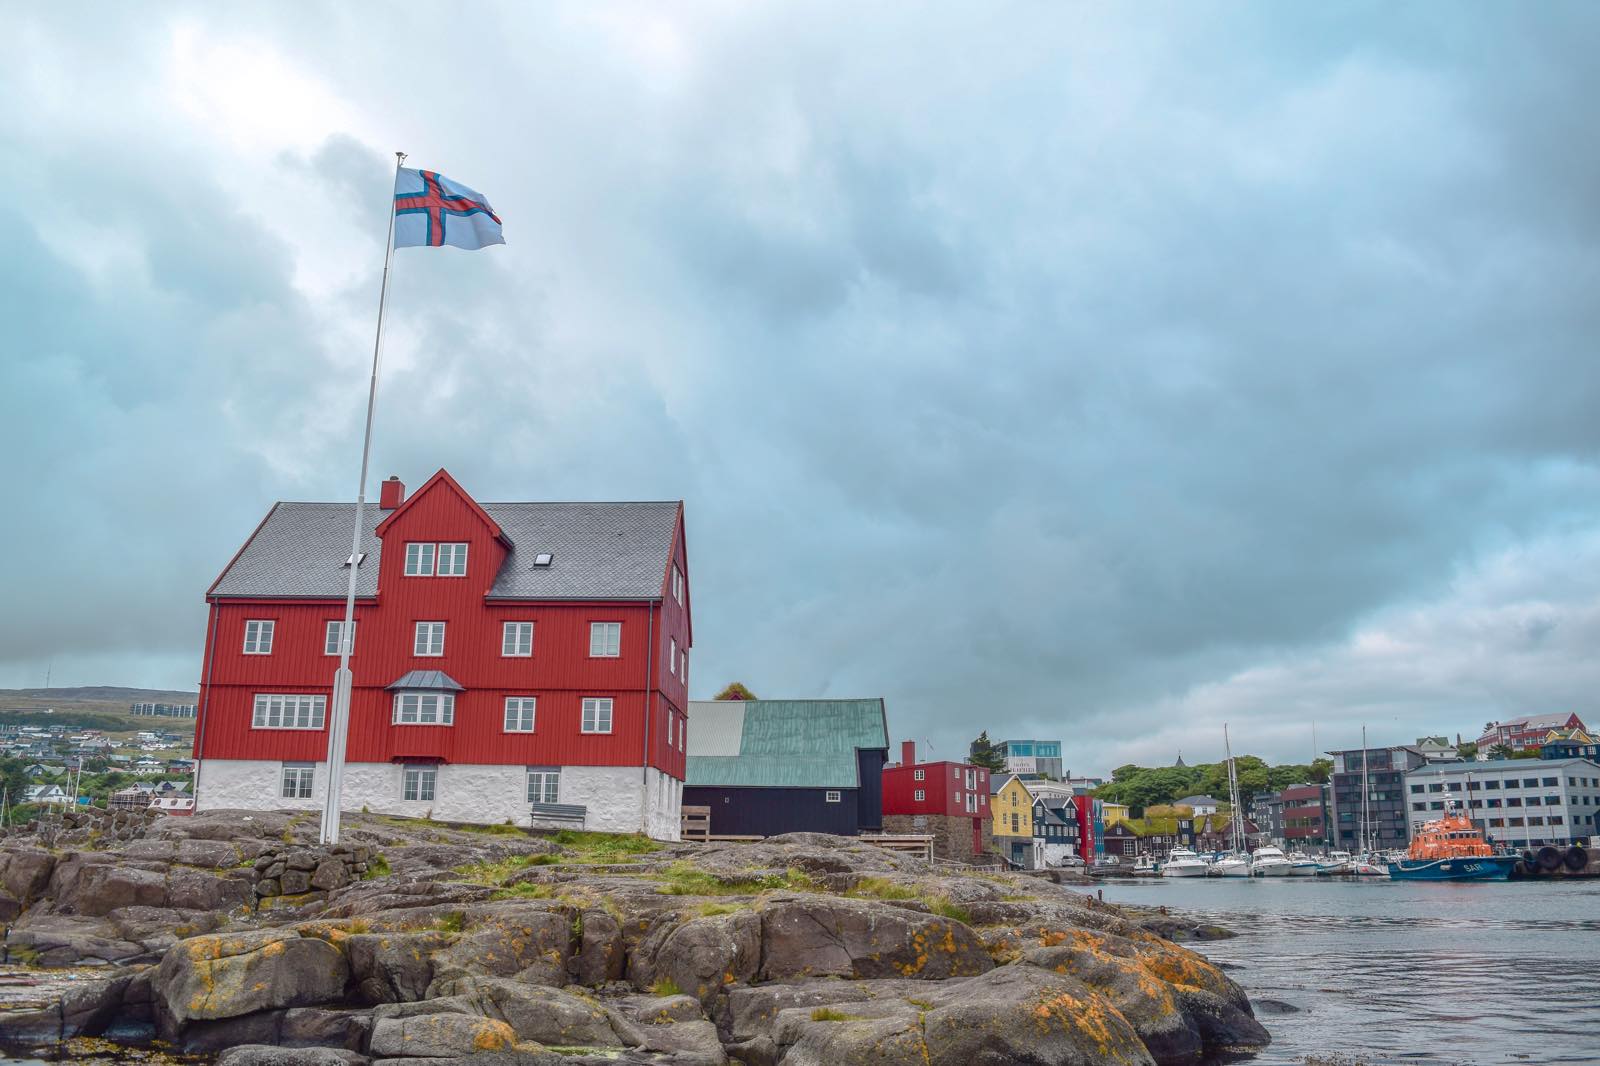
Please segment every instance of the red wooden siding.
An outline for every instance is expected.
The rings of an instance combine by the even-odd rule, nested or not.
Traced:
[[[384,532],[378,598],[357,601],[352,709],[347,759],[353,763],[430,756],[458,763],[552,765],[640,765],[646,750],[645,714],[650,709],[650,764],[682,779],[685,761],[680,742],[688,686],[669,672],[668,641],[675,637],[681,651],[689,642],[688,610],[671,597],[670,569],[663,572],[662,602],[485,602],[506,553],[479,511],[447,481],[439,478],[392,519]],[[202,695],[203,722],[197,731],[196,754],[200,758],[314,760],[326,758],[327,728],[314,731],[252,729],[253,697],[258,693],[311,693],[330,697],[339,656],[325,654],[326,623],[343,619],[343,600],[214,600],[214,661]],[[386,686],[411,670],[441,670],[467,689],[457,694],[452,727],[391,725],[393,695]],[[405,543],[415,541],[468,543],[466,577],[405,577]],[[502,729],[506,696],[534,696],[537,700],[535,733],[507,733]],[[612,734],[583,734],[580,702],[588,696],[613,699]],[[620,654],[612,659],[589,657],[590,622],[621,622]],[[533,654],[527,658],[502,656],[502,625],[509,620],[533,622]],[[446,623],[444,655],[414,656],[414,626],[420,620]],[[245,622],[268,618],[275,623],[272,653],[265,656],[243,654]],[[680,511],[674,557],[686,575]],[[668,716],[675,716],[670,749],[667,742]]]
[[[940,814],[979,818],[988,816],[988,770],[974,765],[945,761],[886,767],[883,772],[883,814]],[[970,793],[979,796],[977,813],[969,813],[965,806],[965,796]],[[975,787],[969,790],[965,785],[967,770],[975,770]],[[925,798],[921,801],[915,800],[915,791],[924,790]],[[916,770],[924,771],[924,781],[914,780]]]

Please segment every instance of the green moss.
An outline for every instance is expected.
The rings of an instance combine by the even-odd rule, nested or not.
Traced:
[[[453,869],[463,879],[473,883],[488,885],[503,885],[519,872],[530,867],[554,864],[560,861],[558,857],[546,854],[512,856],[504,859],[464,865]]]
[[[571,830],[561,830],[551,835],[551,840],[573,854],[576,862],[597,864],[630,862],[641,856],[660,850],[660,844],[641,834],[616,834]]]
[[[735,913],[744,908],[740,905],[723,903],[705,903],[696,908],[696,913],[702,917],[712,917]]]
[[[460,932],[464,929],[465,917],[464,912],[454,911],[445,914],[436,919],[434,923],[434,928],[443,932]]]
[[[386,857],[380,854],[370,859],[368,863],[368,868],[362,876],[362,880],[370,880],[390,875],[392,871]]]
[[[557,898],[556,891],[552,886],[535,882],[521,882],[498,890],[490,895],[491,900],[521,899],[548,899]]]
[[[662,883],[661,894],[703,896],[753,895],[772,890],[821,891],[821,886],[803,871],[792,868],[783,873],[731,878],[720,877],[698,869],[686,862],[676,862],[664,871],[653,876]]]
[[[657,980],[652,987],[651,992],[658,997],[676,996],[683,994],[683,991],[672,978],[664,977]]]
[[[917,898],[919,894],[915,888],[902,885],[881,877],[866,877],[859,880],[844,895],[854,898],[865,898],[885,900],[901,900]]]
[[[820,1022],[838,1022],[862,1020],[862,1016],[849,1014],[827,1007],[820,1007],[813,1010],[810,1016],[813,1021]]]
[[[946,897],[942,896],[931,896],[924,899],[931,912],[943,917],[966,924],[970,924],[972,919],[969,912]]]

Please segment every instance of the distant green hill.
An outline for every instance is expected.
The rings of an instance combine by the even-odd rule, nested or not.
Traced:
[[[129,712],[130,704],[137,702],[192,704],[197,702],[197,693],[169,690],[154,690],[108,686],[0,690],[0,723],[23,725],[62,725],[74,729],[97,729],[107,731],[123,731],[158,727],[180,733],[193,732],[194,719],[136,716]]]

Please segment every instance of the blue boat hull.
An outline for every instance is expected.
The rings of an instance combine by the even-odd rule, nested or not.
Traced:
[[[1404,860],[1390,863],[1388,867],[1389,877],[1394,880],[1441,881],[1502,881],[1507,879],[1517,860],[1515,856],[1496,856],[1423,861]]]

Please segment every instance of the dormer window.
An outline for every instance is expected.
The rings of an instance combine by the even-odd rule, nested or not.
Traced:
[[[397,692],[394,697],[393,724],[442,725],[453,725],[454,695],[450,693],[426,692]]]

